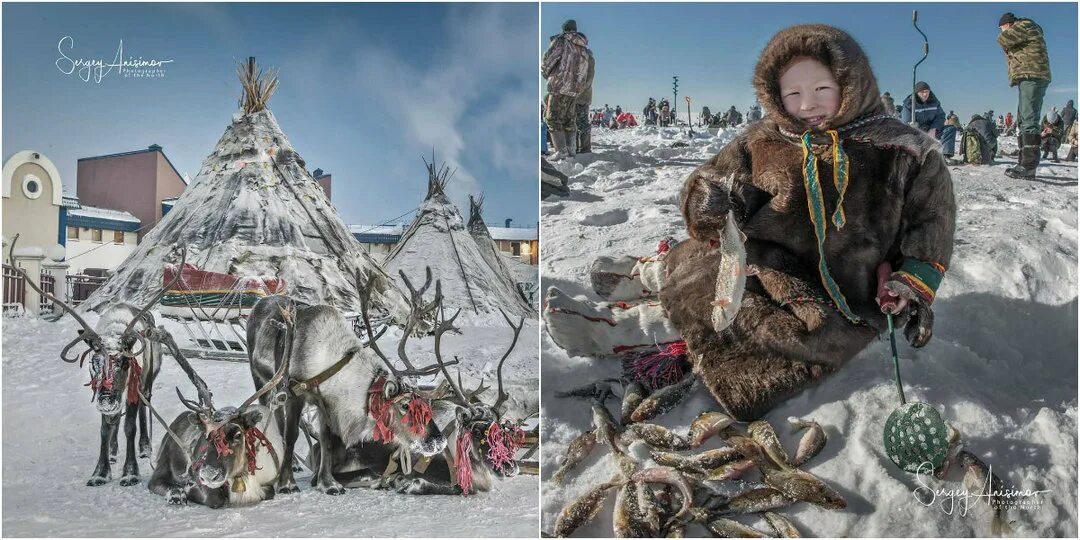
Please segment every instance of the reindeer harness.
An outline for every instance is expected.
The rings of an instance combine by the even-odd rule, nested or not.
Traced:
[[[289,388],[292,394],[298,396],[315,389],[320,385],[328,380],[339,372],[354,358],[358,351],[354,349],[346,352],[338,361],[325,370],[314,376],[305,380],[293,383]]]

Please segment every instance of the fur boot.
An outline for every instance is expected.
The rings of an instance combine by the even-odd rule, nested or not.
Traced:
[[[639,257],[629,256],[616,257],[600,256],[593,263],[590,269],[590,277],[593,290],[600,298],[609,301],[629,301],[636,300],[653,295],[654,291],[647,288],[642,282],[639,267]]]
[[[679,334],[671,324],[658,301],[649,301],[634,305],[619,303],[604,305],[574,299],[552,286],[548,291],[545,301],[544,319],[550,336],[557,345],[566,350],[569,356],[586,356],[615,354],[627,348],[647,346],[679,340]]]

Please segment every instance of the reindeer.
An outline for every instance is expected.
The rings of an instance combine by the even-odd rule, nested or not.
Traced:
[[[453,473],[449,483],[445,482],[446,476],[441,476],[444,467],[429,468],[422,481],[411,486],[419,493],[432,494],[465,494],[490,491],[493,481],[493,474],[504,477],[516,476],[520,471],[514,455],[525,444],[525,434],[520,427],[520,423],[504,420],[505,411],[503,406],[509,396],[504,390],[502,374],[503,365],[515,347],[524,323],[524,317],[515,325],[505,313],[500,310],[506,322],[513,331],[511,344],[499,361],[497,368],[497,388],[496,401],[489,405],[480,400],[479,396],[487,389],[482,380],[476,389],[467,393],[463,391],[459,371],[457,384],[452,380],[441,357],[436,355],[442,369],[446,382],[452,389],[455,397],[451,399],[459,407],[455,420],[456,426],[447,426],[444,431],[448,433],[457,433],[456,444],[445,453],[446,470]],[[439,481],[431,478],[433,470]],[[443,319],[440,308],[439,320]]]
[[[368,352],[340,310],[326,305],[306,305],[283,296],[270,296],[259,301],[252,310],[247,327],[247,341],[252,375],[256,386],[262,386],[287,357],[291,358],[286,373],[288,389],[286,402],[275,418],[284,437],[282,463],[293,464],[302,411],[307,404],[318,410],[315,435],[320,441],[336,441],[336,445],[321,445],[319,463],[332,464],[331,446],[348,448],[366,441],[380,442],[427,456],[438,454],[445,448],[445,439],[433,421],[430,395],[419,391],[409,378],[434,374],[439,368],[438,364],[416,369],[403,351],[406,338],[423,326],[435,303],[424,305],[422,297],[430,285],[432,277],[429,269],[425,285],[418,291],[409,284],[412,295],[404,330],[405,337],[399,345],[398,354],[406,369],[398,369],[380,352],[372,339],[367,343],[376,353]],[[333,495],[344,493],[344,487],[332,475],[333,466],[315,467],[312,483],[316,488]],[[280,468],[276,489],[278,493],[298,492],[291,465]],[[291,313],[295,331],[289,340],[280,329],[284,321],[284,313]],[[371,291],[369,286],[361,299],[366,314]],[[370,333],[371,321],[364,317]],[[441,298],[441,290],[437,287],[436,297]]]
[[[502,406],[508,397],[503,388],[502,368],[515,346],[524,323],[524,316],[516,326],[503,312],[504,319],[513,330],[512,342],[497,366],[498,392],[495,404],[487,405],[477,398],[487,389],[483,384],[467,394],[461,390],[460,372],[456,386],[446,368],[459,362],[443,362],[440,342],[444,334],[455,329],[452,325],[460,310],[447,320],[443,307],[439,283],[436,281],[436,296],[431,305],[435,314],[434,337],[434,357],[445,380],[433,394],[436,399],[442,399],[443,389],[449,386],[457,397],[447,399],[456,409],[455,418],[443,433],[461,432],[456,447],[436,456],[426,456],[416,465],[408,450],[368,441],[354,446],[345,446],[339,438],[320,438],[313,451],[313,468],[320,469],[327,452],[332,456],[331,467],[334,478],[347,487],[390,488],[402,493],[421,495],[452,495],[490,491],[493,482],[492,473],[509,477],[519,473],[513,456],[523,443],[524,433],[515,425],[501,422]],[[361,312],[370,347],[389,365],[393,365],[378,348],[368,312],[367,298],[371,290],[361,287]],[[402,274],[415,302],[417,292]],[[403,353],[406,333],[398,346],[399,356]],[[428,284],[432,278],[428,269]]]
[[[236,506],[272,499],[275,494],[274,486],[282,466],[276,449],[283,447],[280,431],[273,420],[271,408],[256,402],[280,383],[288,366],[286,359],[271,379],[238,407],[214,407],[210,393],[200,379],[192,378],[198,392],[199,403],[186,399],[177,387],[177,393],[181,401],[189,410],[182,413],[169,425],[150,407],[154,414],[165,427],[167,434],[163,439],[157,463],[148,485],[150,491],[166,497],[170,504],[185,504],[190,501],[212,508],[220,508],[227,503]],[[284,396],[279,394],[270,398],[271,403],[284,403]]]
[[[161,342],[165,342],[186,372],[192,373],[190,366],[183,361],[174,342],[164,329],[157,327],[150,310],[179,277],[180,273],[142,308],[124,302],[111,305],[103,312],[96,327],[91,327],[71,306],[39,288],[35,281],[16,265],[13,254],[18,235],[12,239],[9,255],[10,264],[34,290],[71,315],[82,327],[75,338],[62,349],[59,357],[66,362],[83,364],[89,357],[92,399],[101,415],[99,461],[86,485],[99,486],[111,481],[111,463],[115,461],[118,450],[117,441],[120,417],[125,414],[126,455],[120,485],[125,486],[137,485],[139,478],[137,458],[150,458],[151,445],[146,406],[152,397],[153,383],[161,368]],[[80,341],[90,347],[79,356],[67,356]],[[139,430],[138,455],[135,450],[136,418]],[[186,249],[182,249],[180,267],[186,261]]]

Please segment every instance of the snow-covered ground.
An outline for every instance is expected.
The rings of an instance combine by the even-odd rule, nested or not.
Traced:
[[[1016,159],[1000,157],[994,166],[951,166],[958,207],[956,245],[952,265],[936,299],[934,339],[918,352],[901,340],[900,354],[907,398],[939,406],[946,420],[962,433],[965,447],[986,461],[1009,486],[1046,491],[1030,498],[1030,509],[1009,511],[1007,517],[1017,535],[1075,537],[1077,529],[1077,164],[1043,164],[1035,181],[1014,180],[1002,174]],[[848,502],[847,510],[829,511],[801,503],[784,511],[807,536],[988,536],[990,521],[983,505],[961,513],[961,501],[948,513],[946,496],[925,507],[913,497],[917,478],[899,471],[883,453],[881,434],[885,419],[897,404],[887,339],[868,348],[835,376],[783,404],[767,416],[790,452],[800,436],[787,433],[788,416],[811,418],[823,424],[829,439],[824,451],[804,468],[835,486]],[[542,201],[542,290],[554,285],[571,295],[598,300],[589,288],[588,267],[597,255],[652,254],[658,241],[668,235],[687,237],[676,202],[685,177],[732,138],[734,130],[691,138],[674,129],[593,130],[593,152],[556,165],[570,177],[571,196]],[[585,401],[555,398],[553,393],[619,374],[618,362],[608,358],[567,357],[543,331],[542,336],[543,481],[557,469],[568,443],[590,425],[590,412]],[[550,532],[560,508],[614,474],[613,459],[600,448],[561,487],[542,482],[542,527]],[[703,389],[678,408],[655,422],[684,431],[697,413],[719,407]],[[578,531],[578,536],[612,536],[612,495],[595,521]],[[924,480],[933,488],[961,489],[956,470],[947,482]],[[763,520],[743,519],[747,523],[769,531]],[[630,448],[646,459],[643,444]],[[1001,144],[1015,151],[1015,138]],[[689,143],[687,147],[671,148],[675,141]]]
[[[33,318],[3,319],[3,532],[5,536],[95,536],[106,537],[179,536],[390,536],[535,537],[538,517],[538,478],[524,475],[497,481],[492,492],[471,496],[410,496],[384,491],[352,490],[335,497],[311,489],[309,472],[298,473],[299,494],[282,495],[250,507],[213,510],[197,505],[174,507],[145,487],[152,469],[150,460],[139,460],[141,484],[123,488],[115,481],[100,487],[85,487],[98,455],[100,417],[91,403],[87,369],[59,361],[59,351],[78,326],[67,316],[56,324]],[[461,335],[445,335],[443,347],[448,355],[461,357],[467,387],[471,378],[487,373],[487,382],[493,382],[494,367],[510,342],[511,330],[505,327],[465,328]],[[537,326],[527,321],[514,351],[504,367],[504,376],[517,396],[510,417],[538,407]],[[255,391],[247,364],[196,359],[191,362],[212,389],[217,405],[237,405]],[[154,387],[154,406],[170,421],[183,410],[172,389],[177,385],[191,395],[191,384],[168,356]],[[409,341],[410,358],[431,357],[432,338]],[[164,430],[154,424],[154,449],[158,450]],[[397,339],[388,333],[383,349],[392,350]],[[120,464],[114,464],[113,475],[117,478],[124,452],[122,433]],[[306,444],[299,443],[300,455],[306,455]]]

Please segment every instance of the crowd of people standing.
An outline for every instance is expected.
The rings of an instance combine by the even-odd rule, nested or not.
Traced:
[[[1069,100],[1061,111],[1054,107],[1040,119],[1044,99],[1051,77],[1045,40],[1040,26],[1028,18],[1017,18],[1013,13],[1006,13],[1000,17],[998,42],[1006,57],[1010,85],[1018,89],[1018,104],[1015,116],[1012,111],[996,116],[992,110],[972,115],[965,126],[954,111],[944,112],[942,105],[927,82],[919,81],[899,106],[889,92],[882,93],[881,99],[884,109],[891,113],[895,110],[900,119],[925,132],[941,142],[943,155],[950,160],[958,155],[958,160],[968,163],[990,163],[998,153],[998,137],[1016,135],[1018,144],[1018,164],[1006,170],[1007,175],[1017,178],[1033,178],[1041,158],[1058,162],[1058,149],[1063,143],[1071,146],[1066,160],[1076,160],[1077,115],[1073,100]],[[981,160],[978,152],[971,152],[973,147],[984,148]],[[959,135],[960,148],[955,147]]]
[[[993,111],[972,115],[965,126],[953,110],[947,114],[928,82],[916,82],[912,92],[898,106],[889,92],[880,95],[884,110],[941,141],[943,154],[948,160],[972,163],[990,163],[998,153],[998,137],[1016,135],[1018,144],[1018,164],[1006,170],[1007,176],[1032,179],[1041,159],[1058,160],[1058,149],[1063,143],[1071,146],[1066,160],[1076,160],[1077,112],[1071,99],[1060,112],[1054,107],[1045,115],[1041,115],[1045,94],[1052,78],[1042,27],[1030,19],[1017,17],[1011,12],[1000,17],[998,41],[1007,59],[1009,85],[1018,89],[1017,111],[995,116]],[[548,83],[548,93],[543,106],[544,154],[549,138],[555,150],[552,160],[591,151],[591,127],[616,129],[638,126],[638,119],[620,106],[590,110],[595,63],[586,36],[578,31],[573,19],[564,22],[561,33],[550,38],[550,45],[543,58],[542,71]],[[672,126],[678,123],[674,110],[667,98],[650,98],[641,113],[643,125]],[[744,124],[744,115],[733,105],[726,111],[714,114],[706,105],[698,118],[698,125],[719,128],[737,127]],[[762,119],[762,109],[756,102],[746,113],[745,122],[749,124]]]

